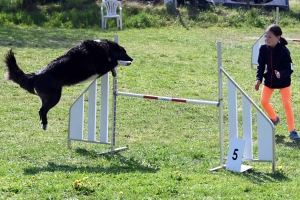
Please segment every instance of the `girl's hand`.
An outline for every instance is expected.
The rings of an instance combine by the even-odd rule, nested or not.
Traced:
[[[275,72],[276,77],[279,79],[280,79],[280,73],[276,70],[274,70]]]
[[[255,90],[258,91],[260,86],[261,82],[260,80],[257,80],[255,86]]]

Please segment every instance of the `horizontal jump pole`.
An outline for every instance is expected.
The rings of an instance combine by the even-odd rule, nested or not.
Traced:
[[[288,41],[296,42],[300,42],[300,39],[296,39],[284,38]]]
[[[116,92],[116,95],[132,97],[141,98],[156,100],[170,101],[175,102],[187,103],[194,104],[200,104],[213,105],[218,106],[219,104],[219,102],[209,101],[198,100],[188,99],[175,98],[169,97],[158,96],[148,95],[132,93],[120,92]]]

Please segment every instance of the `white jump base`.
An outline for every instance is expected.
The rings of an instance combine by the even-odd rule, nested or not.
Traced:
[[[211,171],[217,170],[226,167],[226,159],[224,151],[224,138],[223,103],[224,99],[223,94],[222,75],[226,76],[228,88],[228,128],[229,144],[232,138],[238,138],[238,135],[243,135],[243,140],[245,140],[245,144],[243,158],[243,162],[272,162],[272,171],[275,172],[275,135],[274,126],[268,117],[264,113],[247,95],[228,74],[222,67],[222,56],[221,43],[218,41],[218,101],[211,101],[188,99],[176,98],[123,92],[117,91],[117,75],[113,81],[113,93],[112,116],[113,114],[111,141],[108,141],[108,117],[109,78],[108,74],[101,77],[101,103],[100,107],[101,113],[100,119],[100,139],[96,141],[96,135],[99,131],[96,130],[97,92],[97,80],[94,80],[90,86],[83,92],[70,108],[69,130],[68,139],[68,145],[70,148],[72,140],[93,143],[110,145],[110,150],[98,154],[113,153],[128,149],[127,147],[115,148],[116,138],[117,100],[117,96],[121,96],[135,98],[140,98],[185,103],[196,104],[213,105],[219,108],[219,126],[220,148],[220,165],[210,170]],[[86,125],[88,130],[87,138],[84,138],[84,94],[89,91],[88,110],[88,124]],[[242,93],[242,124],[238,122],[238,101],[237,92]],[[256,113],[256,122],[257,130],[252,131],[253,121],[252,108]],[[257,143],[257,156],[254,156],[254,147]],[[257,136],[257,142],[253,139],[255,133]],[[247,165],[244,169],[249,169],[252,167]],[[239,123],[242,127],[241,131],[239,131]],[[118,41],[117,36],[114,41]]]

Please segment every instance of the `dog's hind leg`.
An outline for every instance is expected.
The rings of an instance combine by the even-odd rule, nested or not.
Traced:
[[[52,108],[59,102],[61,95],[61,88],[60,90],[56,92],[51,94],[52,95],[42,95],[40,96],[42,100],[42,106],[39,111],[40,118],[41,120],[42,127],[45,131],[46,130],[48,125],[47,116],[48,111]]]

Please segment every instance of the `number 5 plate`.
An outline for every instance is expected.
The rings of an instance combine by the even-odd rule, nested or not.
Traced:
[[[238,138],[230,138],[230,141],[228,155],[226,167],[226,171],[227,170],[235,172],[241,172],[242,164],[242,160],[244,149],[245,144],[245,140]]]

